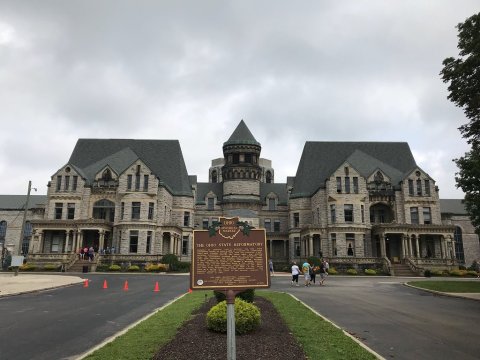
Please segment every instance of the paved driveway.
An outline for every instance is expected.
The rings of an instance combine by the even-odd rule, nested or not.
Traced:
[[[477,339],[480,320],[480,301],[442,296],[404,286],[402,283],[413,279],[392,278],[336,277],[330,276],[324,287],[290,287],[289,277],[273,277],[272,289],[288,291],[330,320],[356,337],[385,358],[404,359],[480,359],[480,343]]]

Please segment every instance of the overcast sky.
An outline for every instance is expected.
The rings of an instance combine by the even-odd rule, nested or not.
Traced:
[[[12,1],[0,0],[0,194],[26,194],[29,179],[39,194],[45,194],[50,177],[67,162],[78,138],[179,139],[189,174],[198,176],[200,182],[207,182],[211,159],[222,157],[222,147],[242,118],[262,147],[261,157],[272,160],[277,183],[286,182],[286,177],[295,175],[305,141],[407,141],[419,166],[435,179],[442,198],[462,198],[462,192],[455,188],[455,164],[451,161],[469,149],[456,128],[467,122],[462,111],[447,100],[447,90],[439,75],[444,57],[458,55],[456,25],[480,10],[478,0],[386,1],[148,1]]]

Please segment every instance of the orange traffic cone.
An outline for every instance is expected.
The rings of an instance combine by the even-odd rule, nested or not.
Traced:
[[[84,280],[84,285],[83,286],[84,288],[88,288],[89,284],[89,280],[87,279]]]
[[[107,282],[108,281],[104,280],[103,287],[103,289],[107,289],[108,287]]]
[[[157,281],[154,288],[154,292],[159,292],[160,291],[158,281]]]
[[[193,292],[191,288],[189,288],[188,293],[192,293]]]
[[[126,291],[128,291],[128,282],[126,279],[123,290]]]

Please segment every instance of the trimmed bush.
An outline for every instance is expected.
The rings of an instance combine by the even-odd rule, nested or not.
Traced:
[[[95,271],[98,272],[105,272],[109,270],[109,265],[105,264],[101,264],[97,265],[97,266]]]
[[[237,294],[236,297],[250,303],[253,303],[255,295],[255,290],[253,289],[248,289],[244,291]],[[214,290],[214,295],[218,303],[219,303],[226,300],[226,297],[223,292],[215,291]]]
[[[140,267],[137,265],[130,265],[127,270],[127,271],[132,272],[136,272],[140,271]]]
[[[347,275],[357,275],[358,273],[356,269],[351,268],[346,271]]]
[[[19,265],[19,270],[22,271],[34,271],[36,270],[36,266],[34,265],[28,264],[24,264],[20,266]]]
[[[477,276],[479,275],[476,271],[472,270],[468,270],[466,274],[466,276],[478,277]]]
[[[453,270],[449,272],[449,274],[450,276],[461,277],[465,276],[467,273],[467,271],[465,270]]]
[[[338,275],[338,271],[335,268],[331,267],[328,270],[328,274],[331,275]]]
[[[54,271],[58,270],[58,266],[53,264],[46,264],[45,266],[44,264],[43,270],[48,271]]]
[[[260,311],[256,306],[240,299],[236,297],[234,306],[235,312],[235,332],[239,335],[247,333],[253,330],[259,326],[261,320]],[[213,331],[225,333],[227,332],[227,306],[226,301],[222,301],[210,309],[206,317],[207,328]]]
[[[111,265],[108,267],[109,272],[110,271],[120,271],[121,269],[122,268],[118,265],[115,264]]]
[[[307,262],[314,266],[315,267],[320,266],[321,262],[320,258],[312,256],[307,258]]]
[[[375,275],[378,273],[373,269],[365,269],[364,272],[367,275]]]
[[[180,261],[179,261],[177,256],[173,254],[167,254],[162,257],[162,263],[167,264],[170,271],[176,271],[179,269],[177,269],[179,265]]]
[[[147,264],[149,265],[145,266],[145,271],[148,272],[166,272],[168,267],[166,264]]]
[[[427,277],[431,277],[432,275],[432,273],[430,269],[425,269],[424,272],[424,276]]]

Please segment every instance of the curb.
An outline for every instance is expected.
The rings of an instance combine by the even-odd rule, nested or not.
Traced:
[[[450,293],[440,292],[435,290],[427,289],[419,287],[414,286],[407,283],[402,283],[404,286],[419,290],[426,291],[424,292],[429,292],[436,295],[450,297],[455,298],[459,298],[477,301],[480,301],[480,298],[476,298],[467,296],[461,295],[461,293]]]

